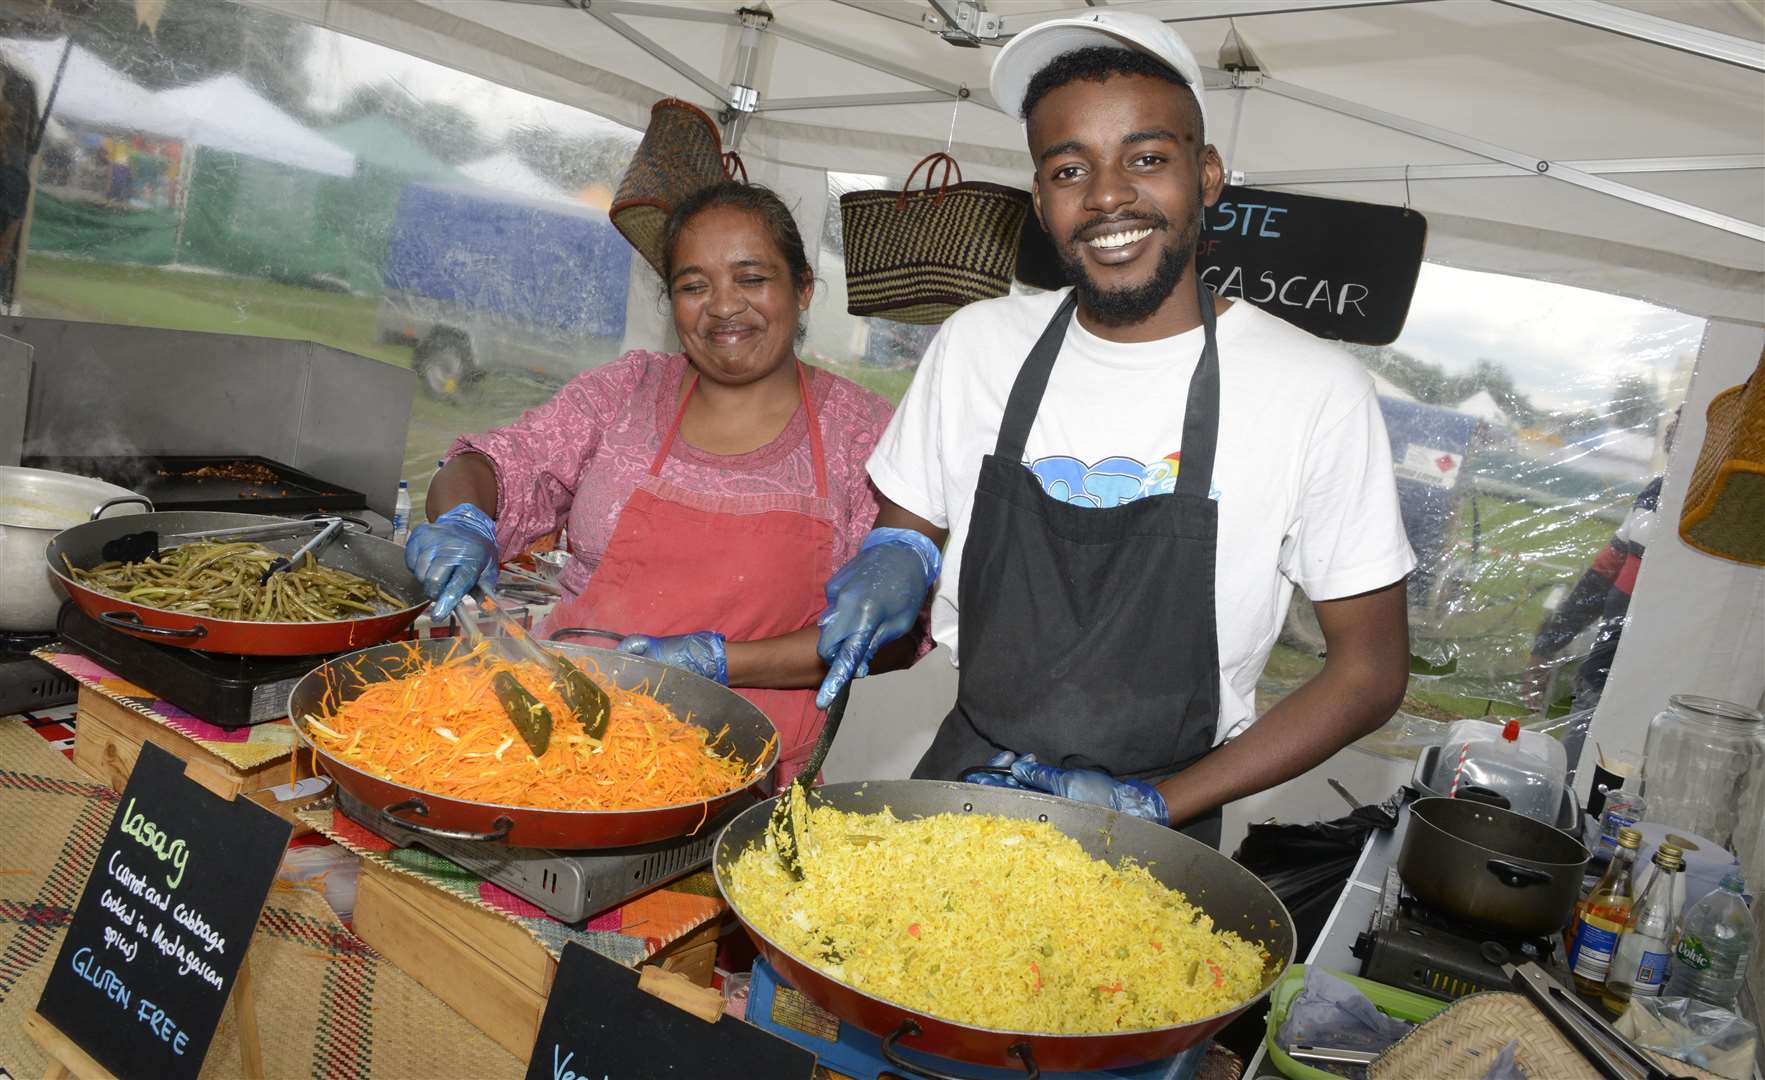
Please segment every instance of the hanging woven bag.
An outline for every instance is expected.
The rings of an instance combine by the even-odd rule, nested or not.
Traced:
[[[1691,478],[1679,526],[1680,535],[1688,545],[1721,558],[1765,566],[1765,353],[1758,366],[1747,382],[1719,393],[1708,406],[1706,434]]]
[[[900,190],[853,191],[841,197],[849,313],[923,325],[938,324],[967,303],[1007,295],[1016,263],[1020,231],[1030,205],[1029,192],[986,182],[964,182],[956,160],[941,151],[919,161]],[[912,185],[921,168],[926,169],[925,185],[915,192]]]
[[[724,178],[724,164],[720,133],[712,118],[692,104],[671,98],[658,101],[652,108],[651,120],[618,189],[609,212],[612,223],[659,275],[662,271],[661,243],[664,224],[674,207],[694,193]]]

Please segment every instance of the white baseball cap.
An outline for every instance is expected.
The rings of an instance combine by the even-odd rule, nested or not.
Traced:
[[[1197,60],[1174,28],[1146,14],[1100,10],[1077,16],[1043,21],[1015,35],[1003,48],[993,63],[990,79],[991,95],[1003,111],[1017,117],[1031,79],[1053,60],[1066,53],[1095,45],[1140,51],[1163,62],[1188,84],[1201,110],[1205,141],[1206,111],[1201,70]]]

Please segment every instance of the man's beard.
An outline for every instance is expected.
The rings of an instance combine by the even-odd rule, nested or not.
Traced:
[[[1076,228],[1070,244],[1055,248],[1065,276],[1072,283],[1086,313],[1100,323],[1112,326],[1131,325],[1150,318],[1180,283],[1197,246],[1201,213],[1193,213],[1175,243],[1164,246],[1151,278],[1141,284],[1108,289],[1099,286],[1089,275],[1082,259],[1072,248],[1083,242],[1077,234],[1097,225],[1095,220]],[[1169,227],[1168,219],[1160,218],[1134,218],[1155,231]]]

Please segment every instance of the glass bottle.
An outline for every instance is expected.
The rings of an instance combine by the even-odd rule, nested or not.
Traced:
[[[1646,803],[1648,820],[1701,836],[1744,858],[1750,858],[1758,842],[1765,811],[1765,715],[1755,709],[1711,698],[1674,694],[1666,708],[1651,721],[1646,738],[1641,793]]]
[[[1628,920],[1634,897],[1633,872],[1643,834],[1633,828],[1624,828],[1618,833],[1616,850],[1605,872],[1589,895],[1577,903],[1567,942],[1569,967],[1578,993],[1590,999],[1597,999],[1601,996],[1618,940]]]
[[[1677,915],[1676,896],[1683,901],[1682,852],[1673,845],[1663,844],[1656,851],[1647,880],[1638,893],[1612,961],[1600,1001],[1608,1013],[1616,1016],[1625,1010],[1634,996],[1658,996],[1668,975]]]

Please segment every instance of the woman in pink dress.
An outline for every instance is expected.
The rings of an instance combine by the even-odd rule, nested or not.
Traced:
[[[497,563],[565,524],[571,556],[559,581],[569,593],[539,630],[600,626],[626,635],[619,648],[659,659],[729,685],[760,707],[780,731],[780,784],[800,769],[824,720],[813,699],[826,669],[815,650],[824,583],[859,550],[878,509],[864,464],[892,413],[887,401],[845,379],[802,364],[794,354],[815,281],[789,208],[765,188],[726,182],[706,189],[677,207],[666,226],[664,278],[683,354],[636,351],[576,377],[551,400],[508,426],[458,439],[428,492],[429,523],[412,530],[405,560],[436,600],[433,616],[444,619],[474,583],[494,584]]]

